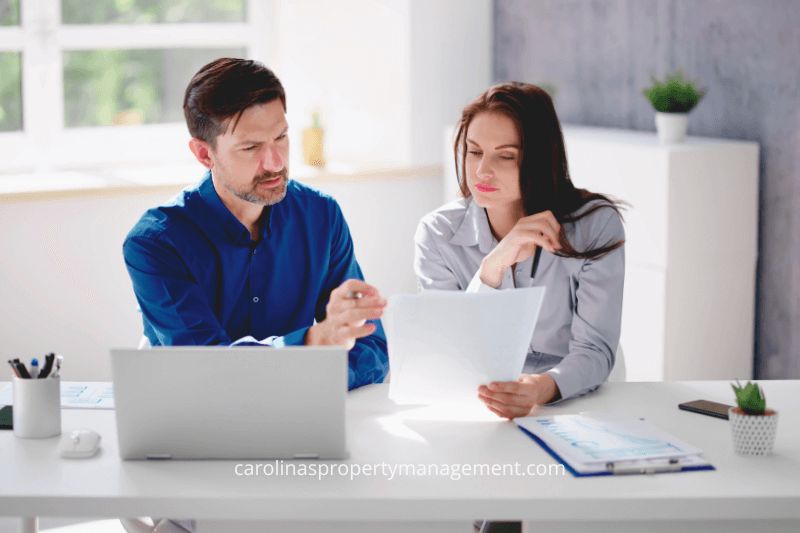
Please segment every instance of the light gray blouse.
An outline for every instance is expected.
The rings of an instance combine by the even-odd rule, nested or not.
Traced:
[[[507,270],[499,289],[494,289],[481,283],[478,273],[481,261],[499,243],[491,233],[486,212],[469,197],[446,204],[423,218],[416,231],[414,267],[421,289],[456,290],[475,292],[537,286],[547,286],[546,294],[523,371],[527,373],[545,372],[553,377],[561,393],[560,401],[591,392],[606,380],[613,366],[619,341],[624,275],[624,246],[596,259],[563,258],[542,250],[535,278],[530,278],[533,257]],[[576,250],[587,250],[616,242],[624,238],[624,229],[619,215],[610,206],[597,210],[574,223],[564,224],[565,235]],[[581,209],[586,210],[595,203],[591,202]]]

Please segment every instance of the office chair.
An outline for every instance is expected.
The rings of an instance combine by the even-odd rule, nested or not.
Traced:
[[[623,350],[621,345],[619,345],[615,355],[615,363],[607,379],[608,382],[623,382],[627,381],[625,360]]]

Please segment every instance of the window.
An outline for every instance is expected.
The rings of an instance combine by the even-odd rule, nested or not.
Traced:
[[[182,97],[187,82],[196,71],[211,59],[222,56],[242,57],[247,54],[244,48],[161,48],[137,50],[114,49],[65,51],[63,55],[64,123],[65,128],[183,122]]]
[[[15,26],[19,25],[19,0],[0,0],[0,26]]]
[[[223,56],[249,57],[264,60],[269,47],[267,26],[270,1],[257,0],[47,0],[0,0],[0,151],[11,156],[0,158],[0,171],[47,170],[118,164],[130,165],[189,161],[182,110],[183,91],[191,75],[212,59]]]
[[[0,52],[0,132],[22,130],[22,98],[20,52]]]
[[[17,131],[22,130],[22,97],[20,53],[16,49],[4,50],[0,46],[0,132]],[[17,0],[0,0],[0,29],[11,28],[19,26],[19,4]],[[13,36],[14,30],[9,31]]]
[[[85,0],[62,0],[62,23],[67,24],[115,24],[208,22],[212,21],[223,22],[245,22],[245,0],[93,0],[89,3]]]

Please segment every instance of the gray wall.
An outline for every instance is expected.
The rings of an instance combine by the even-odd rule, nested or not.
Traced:
[[[760,236],[756,319],[755,366],[757,378],[800,378],[800,95],[800,0],[495,0],[494,25],[494,78],[498,81],[513,80],[557,85],[556,104],[563,122],[654,131],[652,110],[640,92],[654,74],[659,76],[678,68],[710,90],[691,116],[689,133],[694,135],[754,140],[761,144],[760,185]]]

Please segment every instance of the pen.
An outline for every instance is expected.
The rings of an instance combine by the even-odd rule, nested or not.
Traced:
[[[63,361],[63,356],[61,355],[56,355],[55,358],[55,371],[51,374],[50,378],[55,378],[60,377],[60,371],[61,365]]]
[[[20,362],[17,358],[14,364],[16,368],[18,376],[23,379],[30,379],[30,375],[27,370],[24,364]]]
[[[537,246],[534,255],[531,271],[531,275],[530,276],[532,280],[535,276],[538,266],[542,250],[541,246]]]
[[[45,356],[45,362],[39,374],[38,378],[41,379],[48,377],[48,376],[52,370],[54,360],[55,356],[53,353],[50,353]]]
[[[30,365],[30,369],[29,373],[32,380],[38,378],[39,372],[39,363],[37,358],[33,358],[31,361]]]
[[[12,360],[8,360],[9,365],[10,365],[15,376],[19,378],[21,377],[17,369],[16,365]]]

